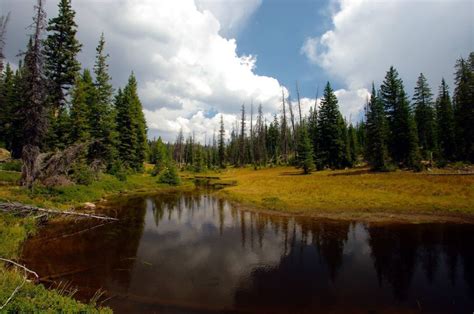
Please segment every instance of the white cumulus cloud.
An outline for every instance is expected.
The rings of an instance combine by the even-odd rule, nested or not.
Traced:
[[[142,0],[81,0],[72,2],[78,26],[78,38],[84,46],[79,58],[84,67],[93,67],[96,46],[101,32],[105,33],[107,51],[110,55],[110,69],[115,87],[124,85],[129,74],[133,70],[139,82],[139,93],[143,103],[151,137],[162,135],[167,140],[173,140],[181,127],[187,133],[195,132],[201,138],[218,126],[218,113],[223,113],[226,118],[238,113],[242,104],[262,103],[266,111],[273,112],[278,110],[282,88],[277,79],[255,74],[256,57],[249,55],[237,55],[237,41],[226,36],[242,27],[260,4],[262,0],[224,1],[190,0],[168,1]],[[8,29],[7,58],[14,62],[18,51],[26,46],[27,39],[25,27],[30,24],[33,11],[33,1],[1,0],[3,10],[12,12],[12,22]],[[49,18],[57,15],[56,1],[48,1],[46,9]],[[230,15],[230,8],[235,13]]]
[[[395,66],[406,84],[407,92],[411,93],[415,82],[420,72],[424,73],[429,79],[435,91],[443,76],[452,83],[453,67],[456,59],[462,56],[466,57],[474,48],[474,2],[469,0],[333,0],[332,27],[319,37],[308,37],[301,47],[301,53],[305,55],[309,61],[320,66],[333,78],[346,85],[346,91],[339,91],[340,101],[346,114],[355,114],[355,103],[351,105],[342,99],[349,93],[361,95],[373,82],[380,84],[386,72],[391,65]],[[364,103],[360,103],[359,109],[363,108]]]

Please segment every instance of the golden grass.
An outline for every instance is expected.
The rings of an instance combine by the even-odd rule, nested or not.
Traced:
[[[426,173],[416,173],[400,171],[388,173],[372,173],[365,169],[358,169],[315,172],[310,175],[300,175],[302,171],[289,167],[280,167],[260,170],[244,169],[230,169],[221,175],[222,179],[229,180],[236,180],[239,185],[226,188],[220,193],[234,200],[254,205],[260,208],[270,209],[284,212],[309,214],[314,213],[385,213],[408,214],[474,214],[474,176],[431,176]]]

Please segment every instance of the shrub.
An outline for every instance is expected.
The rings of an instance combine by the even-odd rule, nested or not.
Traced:
[[[124,182],[127,180],[127,176],[128,172],[127,172],[126,168],[120,160],[115,160],[117,161],[114,161],[110,168],[109,173],[117,178],[119,181]]]
[[[83,163],[78,163],[73,167],[72,172],[70,176],[73,181],[78,184],[83,185],[89,185],[96,179],[96,175],[92,170],[92,169],[85,164]]]
[[[23,163],[19,160],[13,160],[3,163],[0,164],[0,170],[8,171],[12,171],[21,172],[22,164]]]
[[[160,163],[156,163],[152,171],[151,170],[151,174],[154,178],[155,177],[161,173],[166,167],[166,165],[162,162],[158,162]]]
[[[177,171],[176,167],[174,165],[170,165],[165,169],[164,169],[159,177],[159,178],[158,182],[164,184],[175,185],[175,186],[180,184],[180,178]]]

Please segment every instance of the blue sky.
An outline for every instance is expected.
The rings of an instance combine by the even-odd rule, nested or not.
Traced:
[[[298,80],[301,95],[307,97],[315,97],[317,86],[323,86],[329,78],[321,67],[311,64],[301,52],[301,46],[309,36],[321,36],[331,23],[331,18],[328,12],[329,1],[311,1],[307,0],[287,1],[264,1],[245,27],[237,36],[239,54],[252,54],[257,55],[257,66],[255,72],[261,75],[267,75],[278,78],[283,85],[290,89],[292,95],[296,98],[295,81]],[[338,81],[331,82],[334,88],[341,88]]]

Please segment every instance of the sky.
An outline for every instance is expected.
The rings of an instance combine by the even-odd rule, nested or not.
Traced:
[[[261,104],[268,120],[281,110],[282,92],[296,104],[296,82],[298,82],[304,112],[314,105],[316,95],[321,96],[325,84],[329,81],[335,90],[341,111],[348,121],[356,122],[361,118],[372,82],[379,86],[391,64],[397,68],[407,91],[411,95],[419,73],[424,72],[435,94],[443,76],[452,87],[455,60],[474,51],[474,1],[466,0],[165,0],[72,0],[78,26],[78,39],[84,45],[78,59],[84,67],[92,68],[99,35],[104,32],[114,88],[124,87],[132,70],[137,77],[150,138],[161,136],[168,141],[174,140],[180,129],[202,141],[209,139],[219,127],[220,115],[223,114],[226,129],[230,130],[244,103],[249,113],[251,106]],[[14,65],[18,63],[18,52],[25,49],[35,0],[0,0],[0,16],[10,12],[11,17],[7,32],[6,59]],[[46,9],[49,19],[57,14],[57,0],[46,0]]]

